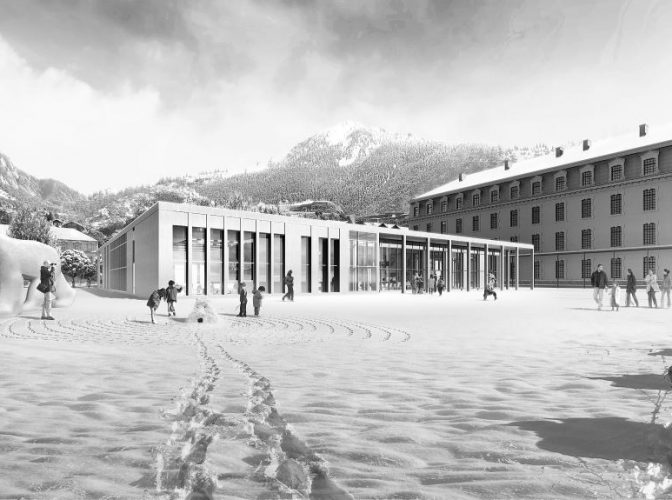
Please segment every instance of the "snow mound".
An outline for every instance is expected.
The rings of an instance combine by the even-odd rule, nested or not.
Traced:
[[[210,303],[205,299],[196,299],[193,309],[186,320],[191,323],[216,323],[218,320],[218,316]]]

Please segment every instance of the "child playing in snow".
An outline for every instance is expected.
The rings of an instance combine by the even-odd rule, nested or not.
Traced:
[[[148,306],[150,310],[151,322],[155,324],[155,319],[154,314],[156,310],[157,310],[162,299],[166,298],[166,289],[162,288],[152,292],[147,302],[147,306]]]
[[[621,291],[618,283],[615,279],[612,285],[610,296],[611,296],[611,308],[613,312],[614,307],[618,312],[620,303],[620,297]]]
[[[172,313],[172,317],[176,315],[174,304],[177,300],[177,294],[182,291],[182,287],[180,285],[176,285],[174,281],[170,280],[168,283],[168,287],[165,289],[166,295],[165,295],[168,306],[168,315],[169,317]]]
[[[254,315],[259,316],[260,309],[263,298],[262,294],[265,290],[265,286],[261,286],[257,289],[256,287],[253,291],[253,299]]]

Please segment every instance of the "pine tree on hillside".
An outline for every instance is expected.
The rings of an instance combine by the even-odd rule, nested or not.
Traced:
[[[15,239],[30,240],[38,241],[48,245],[52,245],[56,242],[51,230],[52,226],[40,210],[35,210],[35,208],[26,206],[19,209],[12,219],[9,227],[9,231],[8,235]]]

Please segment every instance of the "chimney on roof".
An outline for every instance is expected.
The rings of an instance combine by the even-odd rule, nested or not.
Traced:
[[[505,170],[509,170],[510,168],[509,161],[507,158],[504,162],[504,168]]]
[[[556,158],[562,156],[564,152],[564,148],[562,147],[556,147],[555,150],[555,156]]]
[[[583,142],[583,151],[586,151],[590,149],[591,145],[591,140],[587,139],[584,139]]]
[[[463,173],[459,173],[458,180],[460,182],[462,182],[464,179]]]
[[[639,127],[639,136],[642,137],[646,136],[648,133],[648,124],[640,124]]]

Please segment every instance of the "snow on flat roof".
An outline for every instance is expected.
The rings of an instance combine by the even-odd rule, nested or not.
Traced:
[[[456,191],[462,191],[484,185],[513,180],[549,170],[571,166],[578,163],[588,163],[592,161],[598,161],[604,157],[627,153],[628,151],[660,145],[664,143],[672,143],[672,123],[658,128],[653,132],[649,131],[646,136],[640,137],[637,129],[633,129],[632,134],[602,140],[594,142],[588,150],[584,151],[581,144],[571,148],[565,148],[563,156],[555,157],[555,151],[550,155],[542,156],[519,162],[509,162],[510,170],[505,170],[503,165],[477,172],[464,174],[462,182],[454,180],[413,198],[412,202]]]
[[[78,241],[96,241],[95,239],[73,228],[51,227],[53,234],[57,240]],[[9,227],[9,225],[0,224],[0,234],[7,236]]]

